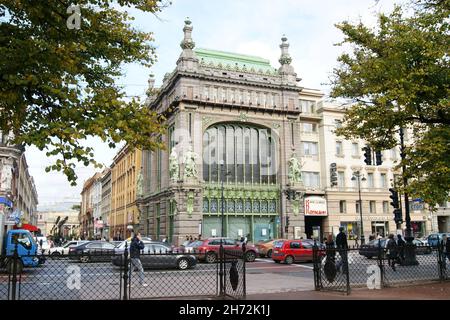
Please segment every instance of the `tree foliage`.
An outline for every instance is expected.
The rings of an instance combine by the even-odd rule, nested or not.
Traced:
[[[67,12],[73,1],[58,0],[52,1],[30,0],[1,0],[0,12],[0,130],[14,133],[16,144],[34,145],[41,150],[46,150],[48,156],[57,156],[57,161],[45,169],[62,171],[75,186],[77,177],[74,171],[77,162],[101,166],[95,161],[92,147],[81,144],[90,136],[98,136],[112,148],[122,140],[132,147],[151,149],[163,147],[157,138],[163,131],[162,117],[139,103],[138,99],[127,99],[123,90],[115,81],[122,73],[122,66],[126,63],[138,63],[145,67],[151,66],[155,60],[155,50],[151,43],[153,35],[134,29],[129,23],[134,19],[118,6],[133,7],[150,14],[155,14],[168,4],[155,0],[81,0],[74,3],[80,7],[81,19],[80,29],[68,29],[67,21],[71,14]]]
[[[381,150],[399,145],[398,133],[400,127],[413,132],[412,139],[405,149],[404,159],[397,167],[407,166],[403,175],[409,180],[405,190],[415,197],[419,197],[432,206],[448,198],[450,187],[450,117],[449,91],[450,59],[449,23],[450,0],[415,0],[402,7],[397,5],[390,14],[379,14],[377,26],[373,29],[361,23],[354,24],[345,21],[336,25],[343,33],[345,37],[343,43],[351,45],[351,53],[344,53],[338,58],[339,64],[333,71],[331,96],[350,99],[351,103],[344,118],[344,126],[336,132],[348,138],[363,138],[374,148]]]

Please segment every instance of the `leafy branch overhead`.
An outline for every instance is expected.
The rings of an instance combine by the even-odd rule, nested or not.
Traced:
[[[134,29],[130,24],[132,18],[123,10],[117,9],[117,4],[126,7],[133,7],[150,14],[156,14],[168,3],[161,1],[135,0],[85,0],[76,2],[81,12],[81,29],[68,29],[66,24],[68,19],[67,8],[72,5],[71,1],[46,1],[4,0],[0,5],[0,130],[14,133],[16,144],[34,145],[41,150],[46,150],[48,156],[56,156],[57,160],[45,169],[62,171],[75,186],[77,177],[74,171],[77,162],[100,166],[94,159],[93,149],[82,144],[87,137],[97,136],[114,148],[119,141],[124,141],[132,147],[151,149],[163,147],[157,137],[163,133],[162,116],[148,109],[135,99],[127,100],[123,91],[114,81],[123,74],[121,68],[125,63],[138,63],[145,67],[151,66],[155,61],[155,50],[151,43],[153,34]]]
[[[413,134],[405,153],[405,161],[398,165],[406,164],[405,176],[410,180],[406,189],[412,196],[421,198],[432,206],[447,200],[450,189],[450,117],[449,86],[450,81],[449,50],[450,45],[449,30],[450,0],[411,0],[407,7],[412,10],[407,15],[405,7],[398,6],[389,14],[380,14],[376,28],[370,28],[361,23],[353,24],[346,21],[336,25],[345,35],[343,42],[352,46],[351,53],[344,53],[338,58],[339,65],[334,69],[332,79],[332,96],[350,99],[352,103],[346,112],[343,127],[337,131],[341,136],[366,139],[375,149],[389,149],[399,145],[398,133],[400,126]]]

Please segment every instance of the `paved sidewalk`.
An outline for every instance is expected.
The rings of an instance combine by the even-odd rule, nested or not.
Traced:
[[[404,287],[390,288],[385,288],[380,290],[358,289],[352,289],[350,296],[343,293],[336,292],[304,291],[276,293],[256,294],[251,294],[247,295],[247,300],[389,300],[393,299],[398,300],[450,300],[450,281],[442,282],[443,283],[438,282],[426,284],[414,285]]]

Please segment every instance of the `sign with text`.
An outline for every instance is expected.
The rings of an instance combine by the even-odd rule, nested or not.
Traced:
[[[305,216],[327,216],[327,204],[325,198],[317,196],[310,196],[305,198]]]

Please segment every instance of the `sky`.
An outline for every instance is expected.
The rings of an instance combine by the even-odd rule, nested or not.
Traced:
[[[206,48],[259,56],[270,60],[272,66],[278,68],[279,64],[281,36],[286,35],[290,46],[289,50],[297,76],[302,79],[300,85],[307,88],[321,89],[326,95],[330,90],[328,83],[331,72],[337,65],[337,58],[342,51],[350,48],[334,46],[343,40],[342,33],[335,27],[336,23],[347,20],[355,23],[361,21],[367,25],[375,25],[377,13],[389,11],[393,9],[393,1],[384,0],[246,0],[172,0],[172,5],[162,11],[157,16],[131,9],[127,9],[135,19],[132,24],[134,28],[153,34],[157,57],[157,62],[149,69],[135,64],[123,66],[123,77],[117,80],[122,84],[128,96],[136,96],[144,98],[149,75],[153,74],[156,80],[156,86],[160,86],[165,73],[173,71],[181,51],[180,45],[183,35],[184,20],[189,17],[192,22],[193,30],[192,36],[197,48]],[[66,201],[81,201],[80,193],[84,181],[94,174],[96,169],[79,164],[76,169],[78,181],[77,187],[71,187],[64,175],[59,172],[45,173],[45,167],[53,160],[46,157],[45,152],[30,146],[26,152],[30,173],[34,178],[39,198],[39,204],[44,205]],[[92,138],[85,142],[94,148],[96,160],[109,167],[118,148],[110,149],[98,139]]]

